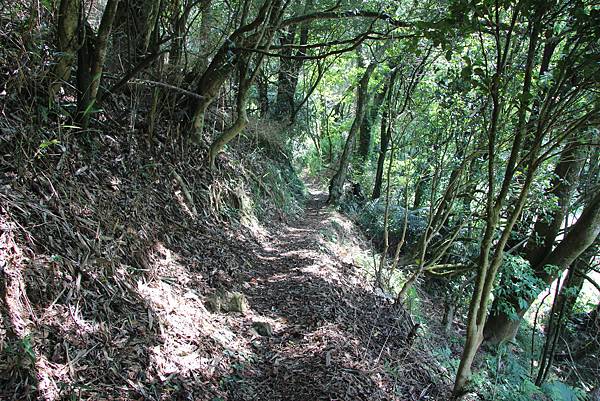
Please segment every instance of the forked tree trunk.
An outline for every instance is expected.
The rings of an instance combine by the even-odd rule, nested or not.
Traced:
[[[554,173],[555,175],[550,184],[550,188],[549,195],[557,198],[558,203],[558,207],[551,211],[549,216],[545,215],[539,217],[534,227],[534,229],[525,249],[526,257],[531,266],[538,266],[544,257],[551,251],[564,220],[570,200],[574,191],[577,186],[579,175],[584,157],[583,147],[581,142],[576,135],[572,142],[566,145],[556,166]]]
[[[580,217],[556,248],[543,259],[536,271],[536,277],[549,285],[566,269],[589,247],[591,246],[600,232],[600,192],[598,192],[584,210]],[[526,307],[513,300],[509,300],[514,308],[519,319],[511,320],[505,313],[499,313],[490,318],[486,326],[486,340],[492,343],[497,343],[505,339],[514,338],[522,318],[531,304],[535,299],[535,295],[525,299]],[[542,268],[549,265],[555,266],[559,269],[551,269],[552,274]]]
[[[529,159],[529,166],[525,180],[513,209],[495,246],[495,251],[492,255],[492,249],[501,212],[512,182],[525,134],[525,119],[529,102],[533,68],[541,15],[541,8],[539,8],[530,24],[533,28],[529,40],[522,92],[518,112],[518,117],[514,139],[499,193],[494,199],[494,192],[496,173],[495,159],[500,110],[502,106],[500,99],[500,77],[504,74],[512,33],[519,14],[518,9],[514,10],[510,26],[505,38],[504,46],[500,47],[501,39],[498,31],[496,34],[496,67],[495,76],[490,87],[490,94],[493,105],[488,134],[488,192],[486,202],[486,222],[484,235],[480,248],[476,283],[469,307],[466,342],[458,369],[454,387],[455,394],[463,391],[471,376],[471,368],[476,353],[481,345],[489,300],[497,272],[503,260],[504,247],[515,223],[524,205],[537,166],[535,162],[543,139],[540,129],[536,130],[535,141],[531,148]],[[498,16],[500,12],[498,8],[495,11]]]
[[[260,44],[265,45],[267,51],[273,36],[282,18],[285,5],[281,0],[265,0],[258,12],[257,16],[250,22],[236,29],[224,42],[215,55],[199,81],[196,92],[202,99],[196,102],[193,113],[191,138],[194,143],[201,143],[205,116],[208,108],[217,96],[222,86],[237,66],[238,61],[242,58],[245,52],[243,48],[252,48]],[[255,71],[260,68],[260,62],[256,62]]]
[[[208,108],[217,96],[221,87],[234,69],[234,64],[228,58],[230,42],[226,41],[216,54],[199,81],[196,92],[202,97],[201,101],[197,99],[192,120],[192,141],[197,144],[201,143],[204,126],[205,115]]]
[[[216,157],[226,144],[242,132],[248,122],[246,107],[250,88],[259,73],[265,54],[257,54],[254,60],[254,70],[251,71],[250,66],[253,55],[252,53],[241,53],[236,64],[239,72],[239,84],[237,100],[237,117],[233,125],[220,134],[212,143],[209,149],[208,159],[211,168],[215,168],[215,161]],[[283,3],[278,0],[271,2],[265,2],[259,12],[259,16],[250,24],[237,30],[237,32],[243,32],[253,26],[258,26],[262,23],[266,24],[263,29],[248,38],[247,42],[256,45],[263,45],[268,52],[274,35],[283,15],[284,10]]]
[[[581,145],[579,141],[574,141],[566,146],[555,169],[555,178],[551,181],[550,194],[557,197],[559,207],[550,213],[550,218],[544,216],[539,218],[534,227],[533,232],[525,250],[527,259],[532,267],[536,277],[544,279],[547,274],[542,261],[544,257],[550,253],[564,219],[569,201],[576,186],[581,165]],[[509,294],[495,300],[492,310],[486,324],[484,335],[486,341],[493,344],[512,339],[516,336],[521,319],[528,307],[523,307],[519,301],[520,295],[516,294]],[[508,304],[515,310],[516,316],[511,316],[499,306],[503,304]],[[526,303],[530,304],[533,299],[528,299]],[[520,280],[517,276],[511,280]]]

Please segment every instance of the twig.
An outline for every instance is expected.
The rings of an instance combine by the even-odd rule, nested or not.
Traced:
[[[195,93],[179,87],[162,82],[157,81],[147,80],[136,79],[128,81],[130,84],[159,86],[168,89],[182,93],[188,96],[193,97],[197,99],[204,99],[204,96],[199,95]]]
[[[195,218],[197,215],[197,210],[192,196],[187,187],[185,183],[179,174],[176,173],[174,169],[171,169],[171,173],[181,188],[183,193],[191,207],[191,210]]]

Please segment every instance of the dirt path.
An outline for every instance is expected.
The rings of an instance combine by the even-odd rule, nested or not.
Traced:
[[[273,328],[273,336],[254,336],[251,340],[255,356],[247,363],[242,365],[228,385],[230,397],[237,400],[380,400],[403,399],[400,394],[413,391],[409,388],[403,389],[406,380],[398,376],[408,357],[406,340],[412,327],[403,311],[394,308],[381,298],[374,296],[357,267],[350,262],[352,254],[344,258],[345,245],[339,246],[326,238],[334,238],[339,242],[357,242],[351,223],[337,213],[325,207],[326,194],[313,190],[304,216],[265,238],[262,249],[255,250],[252,270],[244,278],[247,287],[244,291],[254,315],[253,320],[268,322]],[[397,366],[396,374],[385,366]]]
[[[165,400],[247,401],[254,400],[446,400],[426,366],[432,364],[411,340],[411,323],[406,313],[373,294],[356,259],[366,247],[349,219],[324,206],[326,195],[312,189],[304,216],[288,224],[274,223],[252,233],[217,223],[210,225],[188,218],[166,191],[150,191],[142,197],[159,213],[143,218],[114,203],[112,189],[97,189],[93,194],[114,207],[96,208],[90,217],[100,227],[113,227],[115,216],[104,210],[121,211],[132,228],[118,235],[119,240],[94,241],[93,234],[75,218],[47,220],[47,216],[74,213],[74,202],[40,207],[32,192],[0,192],[5,205],[11,205],[8,214],[0,215],[0,227],[14,227],[0,234],[0,257],[5,254],[5,290],[0,310],[0,325],[8,326],[6,352],[0,354],[0,399]],[[209,298],[220,291],[239,291],[249,300],[246,313],[212,311],[207,308]],[[25,224],[43,246],[31,251],[17,228]],[[79,241],[45,242],[48,238],[66,238],[76,231]],[[269,324],[273,332],[258,335],[257,323]],[[28,347],[36,357],[28,359],[26,352],[13,352]],[[95,244],[93,256],[80,243]],[[83,190],[78,182],[68,188]]]

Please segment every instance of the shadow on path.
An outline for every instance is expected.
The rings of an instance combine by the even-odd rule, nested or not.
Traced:
[[[315,192],[308,204],[304,217],[282,228],[253,253],[252,268],[243,279],[251,285],[244,291],[254,312],[270,320],[275,329],[272,337],[256,337],[252,342],[255,349],[255,360],[240,366],[228,383],[229,394],[233,400],[372,400],[411,399],[413,393],[423,391],[411,388],[409,379],[402,376],[407,365],[414,364],[409,351],[414,333],[411,321],[404,309],[390,305],[387,300],[374,295],[355,266],[343,262],[326,246],[322,234],[330,224],[335,213],[325,207],[326,194]],[[410,368],[420,381],[432,382],[424,369],[414,366]]]

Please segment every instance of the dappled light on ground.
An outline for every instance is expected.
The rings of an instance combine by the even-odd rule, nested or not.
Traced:
[[[238,233],[235,240],[222,232],[207,234],[181,242],[174,240],[179,233],[173,232],[141,240],[138,236],[149,236],[145,230],[127,230],[134,255],[131,265],[124,260],[90,256],[81,268],[70,258],[42,254],[33,260],[12,258],[9,270],[15,272],[14,287],[26,289],[28,295],[7,294],[8,298],[27,300],[3,316],[18,334],[15,349],[30,347],[35,363],[36,377],[30,380],[42,397],[53,401],[73,392],[85,397],[212,400],[216,397],[234,400],[305,400],[309,399],[374,400],[408,397],[419,387],[431,385],[431,392],[443,389],[443,380],[428,373],[417,353],[412,352],[411,320],[406,311],[373,294],[360,268],[351,261],[358,255],[339,255],[347,242],[360,248],[361,240],[347,219],[324,207],[324,194],[314,193],[303,217],[287,224],[276,224]],[[242,309],[235,311],[209,309],[210,300],[225,294],[236,294],[244,300]],[[27,382],[14,371],[3,380]],[[327,235],[333,230],[343,242]],[[107,241],[104,253],[114,252]],[[5,252],[11,252],[4,233]],[[10,198],[16,207],[21,198]],[[36,319],[34,326],[26,319]]]

